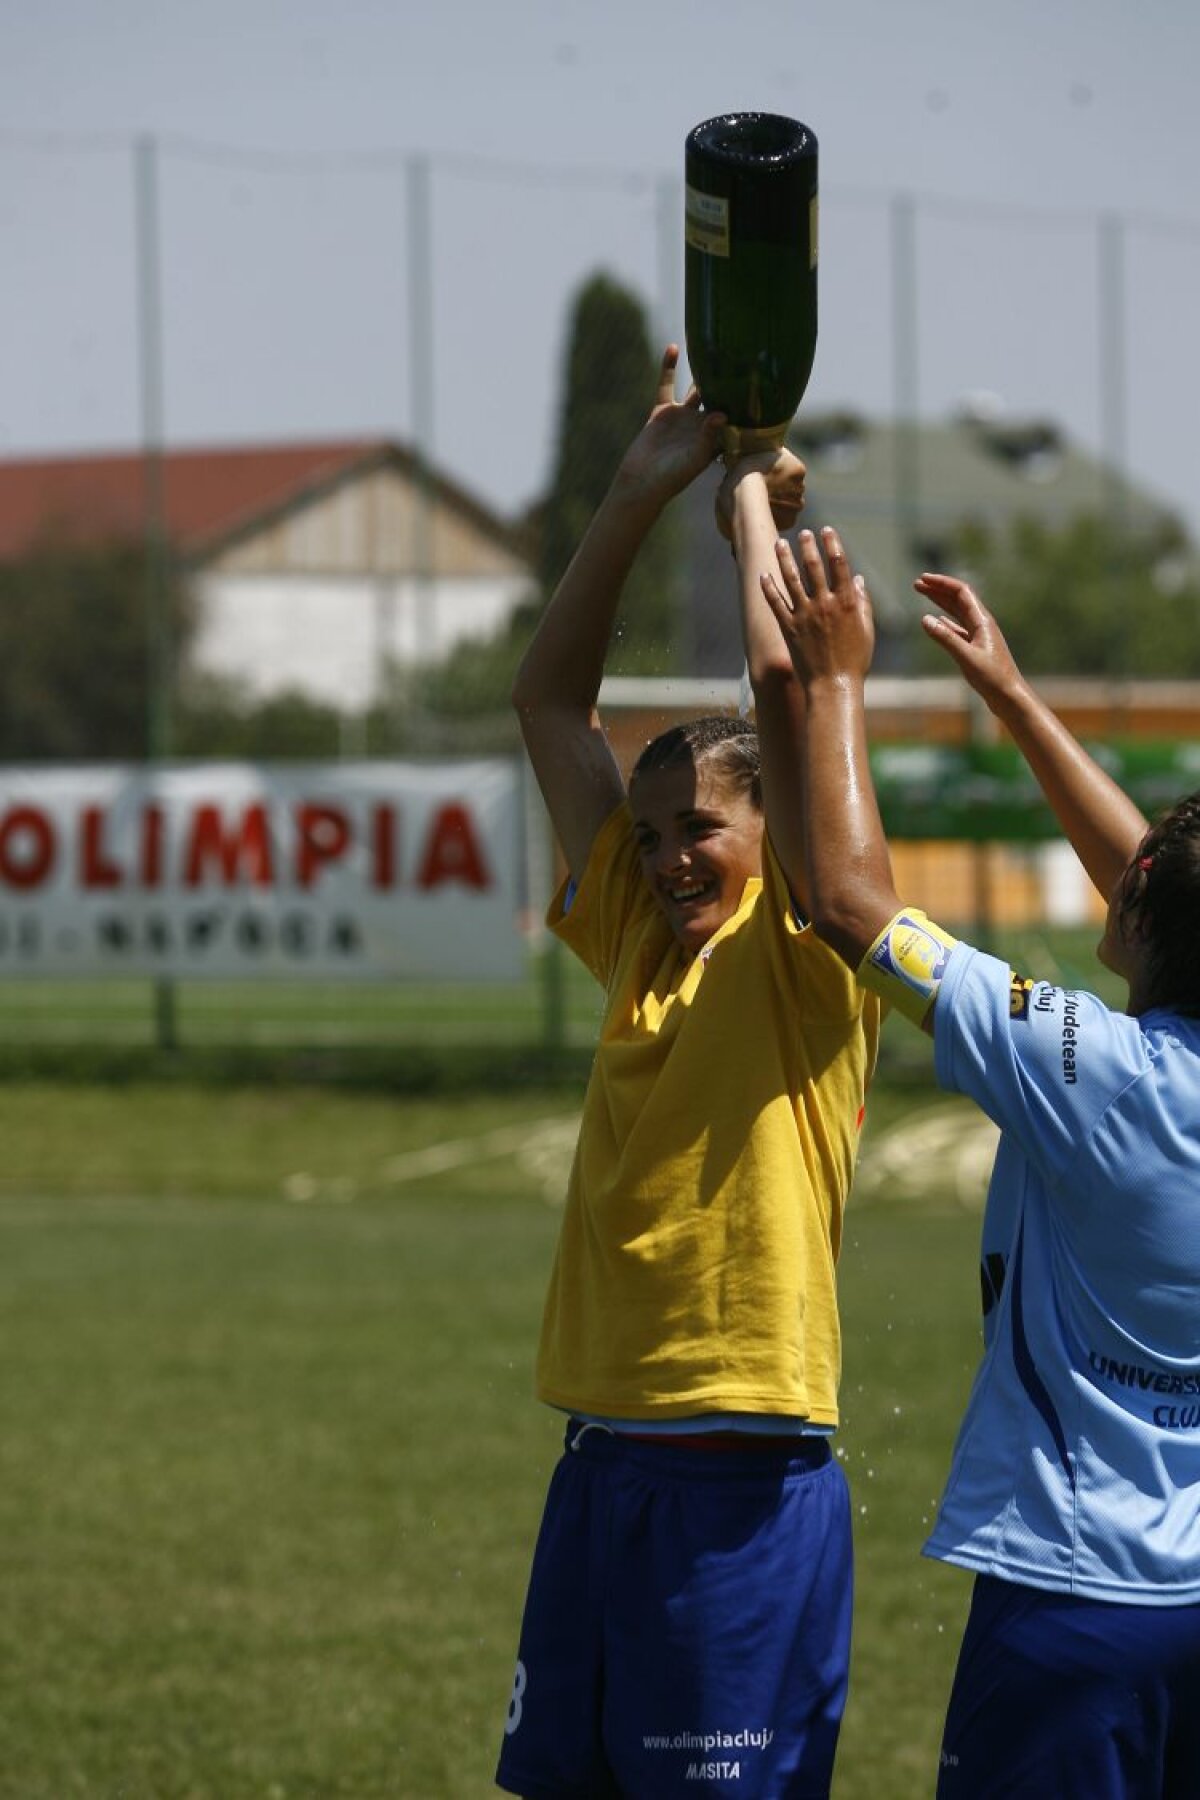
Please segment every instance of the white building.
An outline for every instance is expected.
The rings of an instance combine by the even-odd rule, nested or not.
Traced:
[[[193,672],[236,678],[254,698],[294,690],[347,711],[359,710],[377,693],[387,662],[436,659],[461,640],[493,631],[530,587],[532,575],[510,526],[455,483],[423,466],[401,445],[378,440],[169,451],[160,460],[165,530],[199,597],[201,617],[190,660]],[[145,530],[147,469],[142,455],[118,454],[0,462],[0,557],[15,557],[50,533],[79,541],[140,537]]]

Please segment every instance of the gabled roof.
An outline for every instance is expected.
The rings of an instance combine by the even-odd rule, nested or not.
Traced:
[[[919,610],[910,590],[914,575],[943,561],[959,528],[971,521],[1002,531],[1024,516],[1061,529],[1081,514],[1119,510],[1124,527],[1134,534],[1151,531],[1172,509],[1076,446],[1052,422],[998,417],[988,410],[968,408],[949,419],[906,426],[845,413],[797,416],[787,441],[807,464],[807,504],[801,523],[815,530],[826,523],[838,527],[855,567],[867,576],[879,630],[875,667],[885,670],[893,664],[893,643],[903,648]],[[712,526],[712,501],[716,478],[694,483],[685,500],[689,545],[690,645],[695,674],[729,674],[741,665],[742,651],[728,560]]]
[[[788,441],[808,465],[806,524],[836,523],[853,547],[856,564],[868,578],[877,610],[891,620],[912,616],[911,581],[920,569],[940,564],[956,531],[970,521],[1003,532],[1019,518],[1036,519],[1050,528],[1063,529],[1080,515],[1120,512],[1125,528],[1136,534],[1151,531],[1168,513],[1170,508],[1072,443],[1051,421],[1012,418],[966,407],[948,420],[907,425],[834,414],[795,421]]]
[[[411,451],[389,440],[365,439],[230,447],[220,446],[167,450],[161,457],[165,525],[168,537],[188,560],[195,561],[367,470],[388,465],[415,476],[422,467]],[[147,458],[139,451],[56,457],[0,460],[0,562],[24,555],[40,538],[53,534],[79,544],[139,538],[144,534],[147,502]],[[439,497],[489,534],[509,541],[512,528],[456,484],[430,470],[429,478]]]

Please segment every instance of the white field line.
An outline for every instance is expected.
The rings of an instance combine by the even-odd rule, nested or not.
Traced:
[[[920,1201],[932,1190],[950,1190],[961,1207],[976,1211],[982,1206],[1000,1132],[983,1114],[973,1114],[957,1106],[923,1111],[913,1119],[893,1126],[872,1144],[870,1151],[861,1160],[853,1188],[857,1198],[881,1201]]]
[[[557,1116],[494,1129],[483,1134],[441,1141],[388,1159],[380,1172],[386,1181],[399,1185],[479,1162],[515,1156],[522,1167],[526,1168],[547,1195],[555,1185],[565,1191],[566,1179],[578,1127],[578,1118]]]
[[[908,1203],[926,1200],[931,1189],[950,1192],[964,1209],[977,1210],[982,1206],[998,1139],[997,1128],[983,1116],[956,1106],[926,1110],[888,1129],[861,1159],[855,1181],[855,1195],[861,1200]],[[477,1163],[513,1156],[547,1201],[556,1205],[564,1199],[578,1128],[576,1115],[560,1115],[494,1129],[484,1133],[436,1142],[390,1158],[381,1168],[382,1179],[397,1186]]]

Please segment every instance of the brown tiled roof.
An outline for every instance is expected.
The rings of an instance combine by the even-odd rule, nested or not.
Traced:
[[[181,551],[193,554],[301,501],[307,494],[327,488],[359,467],[390,461],[412,466],[411,454],[383,439],[258,446],[173,449],[162,455],[166,533]],[[32,459],[0,459],[0,562],[20,556],[40,537],[51,533],[87,544],[142,536],[146,504],[146,458],[136,452]],[[436,481],[441,491],[479,516],[486,510],[444,481]]]

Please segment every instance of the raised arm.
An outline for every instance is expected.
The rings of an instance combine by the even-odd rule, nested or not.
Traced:
[[[736,559],[743,641],[754,703],[761,758],[765,821],[771,842],[794,898],[806,913],[809,908],[801,810],[801,745],[804,699],[787,650],[763,592],[761,577],[777,568],[775,547],[780,523],[792,523],[804,504],[805,466],[793,454],[784,450],[741,460],[729,471],[716,499],[717,521],[723,533],[731,538]]]
[[[799,800],[811,919],[815,929],[853,969],[900,907],[869,765],[865,713],[865,680],[874,649],[874,620],[865,584],[853,573],[836,532],[827,527],[819,545],[813,532],[800,533],[797,558],[784,538],[773,543],[772,568],[758,576],[760,591],[803,695],[798,745],[802,782]]]
[[[663,358],[655,404],[648,421],[627,452],[612,483],[544,613],[515,678],[512,695],[528,754],[572,876],[581,878],[595,835],[625,791],[595,705],[620,595],[640,547],[668,501],[713,461],[720,448],[724,416],[703,414],[694,388],[681,403],[674,400],[678,347],[669,346]]]
[[[969,586],[955,578],[933,573],[922,575],[914,585],[919,593],[943,610],[922,620],[925,631],[954,659],[966,680],[1008,730],[1043,791],[1047,801],[1095,887],[1107,899],[1147,828],[1147,819],[1040,698],[1021,673],[994,618]]]

